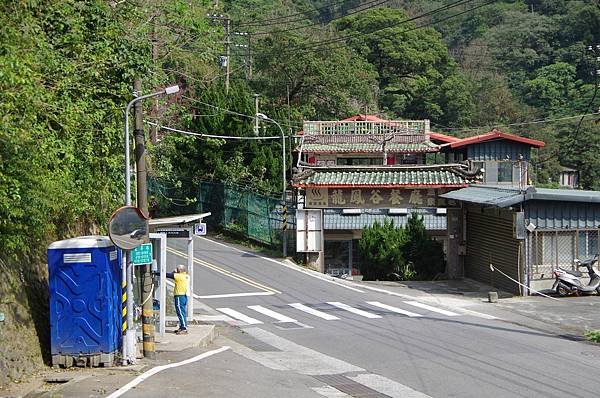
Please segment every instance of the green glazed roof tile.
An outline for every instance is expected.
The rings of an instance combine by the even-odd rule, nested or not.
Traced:
[[[404,186],[417,185],[421,186],[426,185],[467,185],[478,180],[474,177],[466,177],[457,170],[452,169],[436,170],[403,170],[399,169],[386,171],[381,169],[372,171],[360,170],[316,170],[315,173],[304,178],[296,181],[296,185],[301,186],[324,186],[335,185],[362,186],[385,185]]]

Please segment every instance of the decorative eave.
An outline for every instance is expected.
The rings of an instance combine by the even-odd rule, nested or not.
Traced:
[[[481,172],[477,170],[467,170],[466,165],[456,164],[449,165],[419,166],[352,167],[354,166],[342,167],[311,168],[296,175],[292,180],[292,185],[296,188],[370,188],[374,187],[385,188],[411,188],[415,189],[450,188],[459,188],[466,187],[470,184],[480,182],[482,178]]]

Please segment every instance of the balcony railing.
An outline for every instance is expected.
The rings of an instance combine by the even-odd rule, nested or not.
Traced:
[[[342,135],[371,134],[375,135],[404,134],[408,135],[425,134],[429,134],[430,130],[430,120],[392,120],[390,121],[305,121],[303,125],[303,131],[305,135],[325,135],[329,134]]]

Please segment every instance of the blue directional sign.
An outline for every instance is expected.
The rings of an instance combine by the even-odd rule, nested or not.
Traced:
[[[194,234],[197,235],[206,235],[207,232],[206,223],[196,223],[194,226]]]
[[[151,264],[153,259],[152,256],[152,246],[151,242],[146,244],[143,244],[139,246],[131,251],[131,258],[133,265],[138,265]]]

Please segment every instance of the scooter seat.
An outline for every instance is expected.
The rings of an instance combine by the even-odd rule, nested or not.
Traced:
[[[562,270],[576,277],[582,277],[583,273],[577,270],[571,270],[559,268]]]

